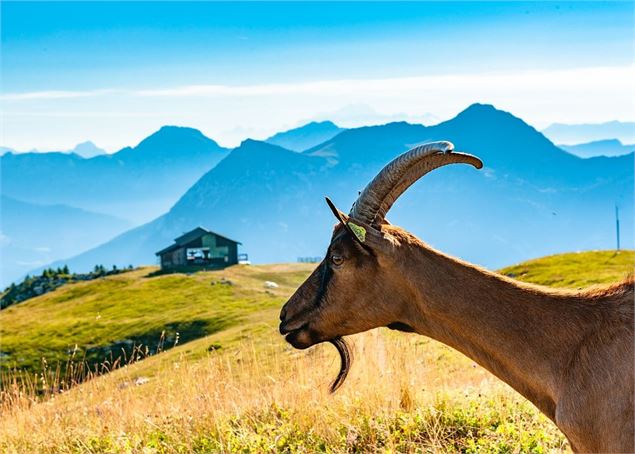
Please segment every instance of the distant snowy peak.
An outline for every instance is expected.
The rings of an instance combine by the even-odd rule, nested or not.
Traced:
[[[97,146],[91,141],[87,141],[80,143],[73,148],[69,153],[74,153],[82,157],[86,158],[90,158],[101,155],[106,154],[106,151],[102,149]]]

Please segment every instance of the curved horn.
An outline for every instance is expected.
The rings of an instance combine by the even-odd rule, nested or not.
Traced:
[[[382,221],[390,208],[400,195],[415,182],[430,171],[449,164],[458,163],[470,164],[479,170],[483,165],[480,159],[468,154],[453,152],[454,147],[452,143],[444,141],[425,144],[414,148],[402,154],[386,165],[366,187],[362,192],[352,207],[349,216],[371,225]]]

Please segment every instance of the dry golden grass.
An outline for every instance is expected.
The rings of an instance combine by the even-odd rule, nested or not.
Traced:
[[[268,333],[255,341],[242,341],[226,351],[209,352],[197,360],[190,359],[193,351],[240,334],[240,329],[211,337],[129,366],[41,402],[36,402],[29,396],[16,397],[2,408],[3,422],[0,432],[0,448],[5,452],[356,452],[480,451],[484,449],[505,452],[563,450],[564,440],[551,423],[505,385],[466,358],[444,346],[421,337],[378,330],[354,337],[355,361],[351,375],[342,389],[334,395],[328,394],[328,384],[337,372],[337,354],[327,345],[304,352],[292,350],[277,338],[272,322],[268,327]]]

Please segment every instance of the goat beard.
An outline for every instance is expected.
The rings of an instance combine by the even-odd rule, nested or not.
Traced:
[[[349,372],[352,358],[349,345],[340,337],[328,341],[338,350],[340,358],[340,371],[330,387],[330,392],[333,393],[343,384]]]

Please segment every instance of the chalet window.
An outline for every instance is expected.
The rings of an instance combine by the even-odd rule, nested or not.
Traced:
[[[227,246],[218,246],[211,250],[211,258],[223,258],[228,256],[229,254],[229,247]]]
[[[186,248],[186,256],[188,261],[196,261],[205,260],[209,258],[209,254],[210,250],[209,248]]]

